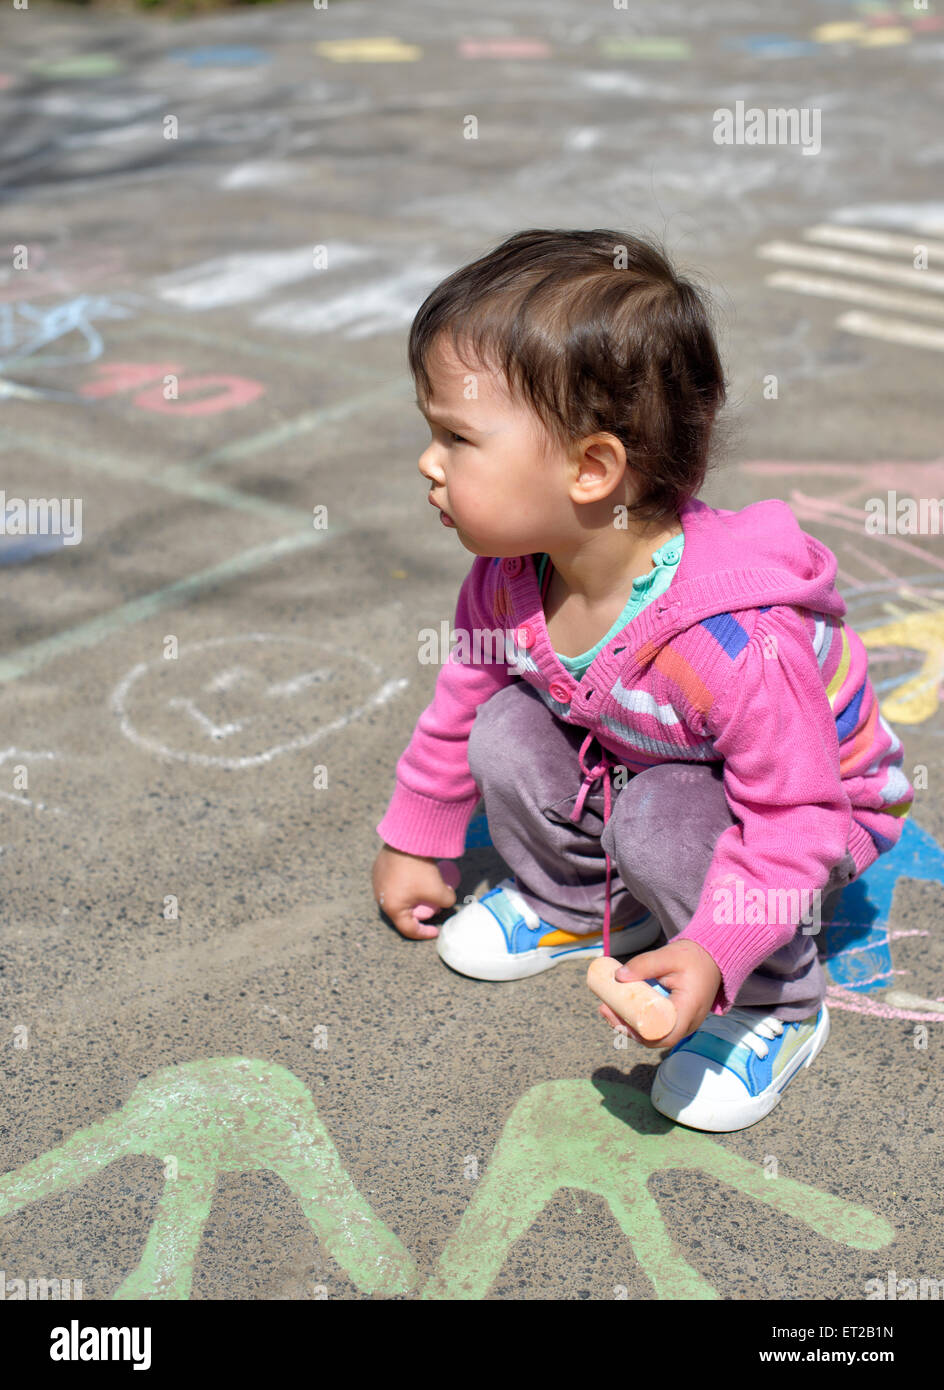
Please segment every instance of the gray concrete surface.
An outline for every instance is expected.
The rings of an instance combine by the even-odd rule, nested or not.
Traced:
[[[455,1297],[503,1300],[864,1300],[871,1280],[944,1279],[938,1148],[944,1038],[944,807],[941,791],[944,559],[940,536],[865,538],[864,503],[872,496],[944,497],[941,394],[944,219],[940,109],[944,32],[914,10],[893,25],[841,0],[780,11],[748,0],[611,9],[573,3],[379,6],[352,0],[321,11],[301,4],[182,22],[34,5],[0,15],[3,123],[0,476],[6,497],[82,498],[83,540],[0,536],[0,857],[5,905],[0,938],[0,1265],[7,1280],[81,1279],[85,1300],[130,1296],[241,1300]],[[416,663],[418,630],[450,618],[470,557],[428,507],[416,460],[426,438],[404,362],[407,325],[426,292],[448,271],[522,226],[605,226],[655,232],[716,294],[731,394],[729,455],[702,495],[723,507],[777,495],[837,554],[851,623],[871,640],[875,684],[906,748],[905,771],[926,767],[906,839],[830,943],[832,1035],[825,1052],[760,1126],[701,1138],[658,1119],[645,1100],[660,1054],[615,1048],[576,966],[500,986],[451,974],[430,945],[403,941],[375,909],[369,879],[396,761],[433,689],[436,669]],[[820,110],[822,149],[715,144],[713,112],[736,104]],[[503,864],[486,845],[463,857],[460,896],[498,881]],[[601,1156],[596,1190],[583,1190],[586,1144]],[[929,246],[926,278],[907,283],[918,245]]]

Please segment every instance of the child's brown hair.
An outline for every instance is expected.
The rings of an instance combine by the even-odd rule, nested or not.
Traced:
[[[461,361],[463,344],[470,345],[476,362],[503,373],[512,395],[527,402],[564,449],[590,434],[609,431],[625,445],[628,465],[642,477],[642,487],[632,513],[640,521],[664,521],[702,487],[708,469],[712,427],[726,396],[724,376],[708,312],[699,291],[676,273],[663,250],[655,242],[609,230],[530,230],[514,234],[493,250],[450,275],[429,294],[414,318],[408,344],[409,366],[425,405],[432,391],[426,362],[437,336],[447,330]]]

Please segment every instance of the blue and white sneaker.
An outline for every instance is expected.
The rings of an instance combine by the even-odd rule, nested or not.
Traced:
[[[475,978],[496,981],[514,980],[538,974],[565,960],[588,960],[603,954],[603,934],[580,935],[561,930],[542,920],[520,895],[512,878],[506,878],[482,897],[458,910],[438,928],[437,951],[444,962],[459,973]],[[661,924],[648,912],[626,927],[610,933],[610,954],[616,956],[640,951],[654,944],[661,937]]]
[[[825,1003],[813,1017],[796,1022],[785,1022],[758,1008],[733,1008],[725,1015],[709,1015],[698,1030],[676,1044],[657,1069],[650,1097],[655,1110],[691,1128],[713,1132],[728,1132],[749,1127],[765,1117],[778,1103],[785,1088],[803,1067],[809,1067],[829,1037],[830,1023]]]

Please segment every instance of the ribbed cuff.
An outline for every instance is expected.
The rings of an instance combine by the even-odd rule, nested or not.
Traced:
[[[385,815],[375,829],[385,843],[403,852],[423,856],[457,859],[464,853],[468,826],[480,798],[480,793],[458,802],[446,802],[416,793],[398,782]]]
[[[711,1009],[712,1014],[724,1014],[731,1008],[744,982],[764,959],[793,939],[799,926],[785,924],[774,927],[769,924],[749,924],[715,923],[707,914],[710,909],[706,907],[701,913],[697,912],[685,929],[671,940],[689,939],[704,948],[715,962],[722,975],[722,981]]]

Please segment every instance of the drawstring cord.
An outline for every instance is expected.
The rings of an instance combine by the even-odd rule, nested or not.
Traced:
[[[619,765],[601,745],[603,760],[589,769],[585,766],[584,755],[595,735],[588,733],[579,752],[580,767],[585,777],[570,820],[574,823],[580,819],[586,797],[592,784],[602,776],[604,784],[604,827],[608,821],[611,810],[611,790],[608,769]],[[606,865],[606,890],[603,935],[603,954],[609,956],[610,895],[611,861],[605,851]],[[546,559],[541,589],[542,602],[546,600],[552,569],[549,554]]]
[[[611,790],[609,774],[610,769],[619,765],[601,744],[603,759],[591,768],[587,767],[584,760],[585,753],[594,737],[593,733],[588,733],[579,751],[579,762],[584,778],[574,809],[570,817],[571,822],[578,821],[582,813],[585,800],[592,784],[602,776],[604,791],[604,828],[607,824],[611,811]],[[603,955],[609,957],[610,897],[611,862],[609,856],[604,850],[606,862],[606,889],[603,934]]]

